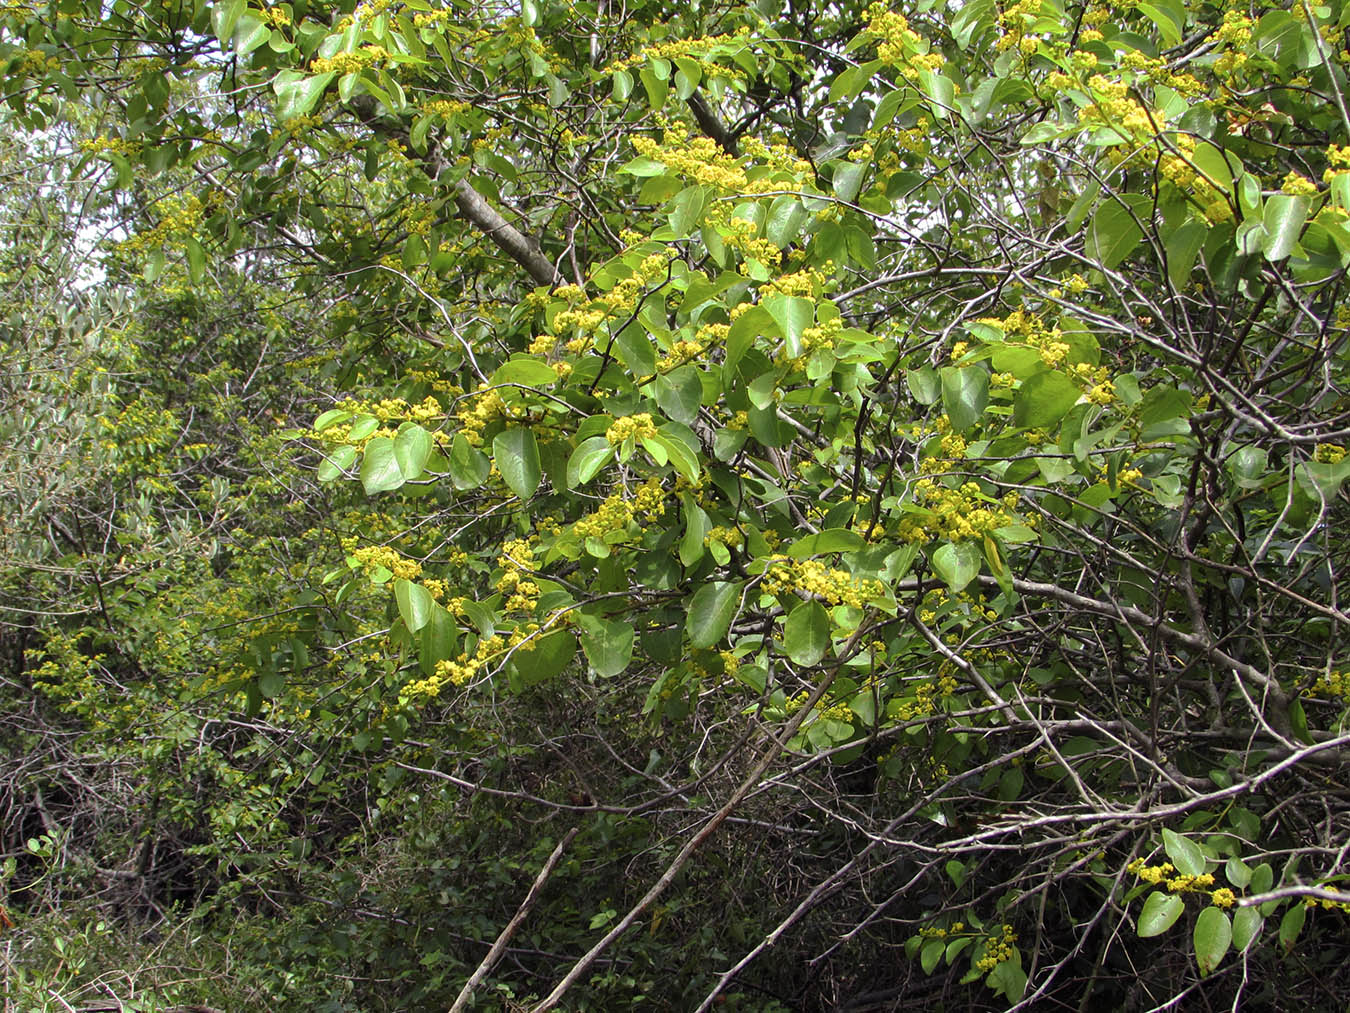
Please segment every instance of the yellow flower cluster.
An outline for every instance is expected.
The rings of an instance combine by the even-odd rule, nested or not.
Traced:
[[[460,429],[468,443],[474,446],[480,446],[483,441],[483,432],[487,425],[505,413],[505,403],[497,391],[484,382],[480,384],[479,391],[466,397],[467,404],[456,411],[456,417],[460,424]]]
[[[86,153],[95,154],[106,152],[110,152],[126,156],[135,155],[140,149],[140,143],[123,138],[111,137],[101,133],[97,138],[82,140],[79,145],[80,150]]]
[[[161,215],[159,222],[150,230],[140,232],[119,244],[120,249],[134,252],[161,247],[171,239],[184,238],[195,234],[207,211],[206,205],[194,194],[188,193],[177,197],[165,199],[156,206]]]
[[[1225,11],[1222,22],[1214,37],[1216,41],[1230,48],[1215,61],[1214,70],[1219,77],[1227,77],[1244,67],[1248,61],[1248,55],[1244,50],[1250,45],[1255,27],[1255,21],[1236,8]]]
[[[783,142],[767,143],[757,136],[748,136],[741,139],[740,144],[741,150],[746,157],[759,161],[774,172],[786,174],[803,179],[814,178],[815,170],[811,163],[797,156],[795,149]]]
[[[957,681],[952,673],[948,672],[933,680],[921,681],[915,689],[915,700],[900,702],[888,708],[887,715],[903,722],[924,718],[936,713],[940,699],[945,699],[953,695],[958,687]]]
[[[1284,178],[1281,191],[1286,194],[1298,196],[1315,196],[1318,191],[1317,184],[1296,171],[1290,171]]]
[[[503,607],[504,612],[533,613],[538,603],[540,589],[534,581],[527,579],[537,567],[531,539],[511,539],[505,543],[497,562],[503,572],[496,584],[496,589],[508,597]]]
[[[849,723],[853,720],[853,712],[846,702],[840,701],[830,705],[823,705],[823,701],[817,703],[814,712],[816,718],[827,718],[842,722]],[[790,716],[801,710],[805,705],[811,694],[810,690],[804,689],[797,694],[787,699],[785,703],[785,713]]]
[[[1314,451],[1314,460],[1320,463],[1331,464],[1336,464],[1345,458],[1347,452],[1345,446],[1334,444],[1318,444]]]
[[[1181,875],[1170,878],[1166,881],[1166,887],[1171,893],[1190,892],[1206,892],[1212,887],[1215,881],[1213,875],[1206,873],[1198,875]]]
[[[1065,361],[1070,350],[1069,345],[1064,341],[1059,326],[1051,326],[1039,315],[1019,308],[1004,318],[985,318],[976,322],[1001,328],[1009,338],[1020,338],[1027,346],[1038,350],[1045,365],[1051,368],[1057,367]],[[955,347],[952,356],[957,357]]]
[[[918,935],[923,938],[931,938],[944,939],[951,935],[957,935],[965,929],[964,922],[956,922],[950,928],[934,927],[921,927],[918,931]]]
[[[1314,692],[1318,692],[1330,696],[1338,697],[1350,702],[1350,671],[1334,671],[1318,678],[1312,688]]]
[[[638,487],[633,497],[634,514],[642,514],[654,519],[664,515],[665,511],[665,492],[658,478],[652,477]]]
[[[1001,502],[984,496],[977,482],[968,482],[954,489],[925,478],[915,484],[914,501],[925,508],[925,512],[906,514],[899,524],[899,535],[908,542],[923,543],[938,539],[955,542],[982,538],[996,529],[1017,523],[1031,525],[1032,517],[1020,518],[1014,511],[1019,498],[1015,492],[1007,494]]]
[[[1232,908],[1236,903],[1237,899],[1235,893],[1230,889],[1225,887],[1214,890],[1211,896],[1212,905],[1222,908]]]
[[[638,413],[616,419],[607,430],[605,434],[607,440],[611,445],[618,446],[631,439],[653,438],[659,433],[650,413]]]
[[[336,406],[344,410],[372,415],[381,422],[400,421],[411,421],[422,425],[445,418],[444,412],[438,402],[432,397],[427,397],[417,404],[413,404],[402,398],[386,398],[375,401],[344,400]]]
[[[417,13],[413,15],[413,25],[418,28],[436,28],[450,19],[452,12],[451,8],[442,8],[438,10]]]
[[[1036,38],[1027,35],[1027,29],[1041,17],[1041,0],[1019,0],[1002,9],[999,20],[1004,32],[996,44],[998,51],[1006,51],[1016,47],[1025,53],[1029,49],[1034,53]],[[1028,46],[1029,39],[1032,44]]]
[[[577,285],[561,286],[554,295],[573,304],[553,317],[550,329],[555,335],[574,327],[584,337],[598,330],[608,318],[627,316],[636,308],[638,301],[652,282],[668,273],[670,258],[667,254],[655,253],[644,258],[630,277],[618,281],[610,290],[593,299],[582,302],[585,298],[583,290]],[[569,351],[577,353],[583,350],[587,342],[580,340],[567,345]]]
[[[729,325],[721,324],[707,324],[700,327],[695,334],[693,340],[676,340],[657,363],[657,373],[664,373],[678,366],[698,359],[712,346],[724,342],[729,331]]]
[[[367,547],[354,547],[349,550],[348,563],[353,569],[360,569],[371,574],[381,568],[388,570],[396,578],[414,580],[422,573],[422,567],[418,562],[403,557],[395,550],[388,546],[371,546]]]
[[[937,455],[925,457],[920,464],[920,471],[925,474],[934,474],[946,471],[964,458],[968,445],[964,437],[960,434],[952,431],[949,417],[944,414],[937,418],[931,431],[916,424],[911,432],[912,438],[919,440],[933,434],[940,435]]]
[[[762,588],[768,594],[794,593],[817,598],[832,605],[846,605],[858,608],[864,607],[870,599],[884,595],[884,588],[878,580],[859,580],[845,570],[830,568],[822,561],[815,559],[794,560],[781,556],[773,556],[765,572]]]
[[[317,75],[331,71],[341,74],[356,73],[387,58],[389,53],[381,47],[369,45],[354,51],[336,53],[331,57],[319,57],[313,60],[310,67],[311,72]]]
[[[1311,908],[1319,906],[1325,910],[1340,910],[1350,912],[1350,895],[1342,892],[1323,884],[1321,888],[1331,890],[1347,898],[1343,901],[1326,898],[1306,897],[1304,901],[1305,907]]]
[[[457,687],[465,686],[475,678],[484,664],[505,646],[505,642],[501,636],[495,635],[479,640],[473,655],[463,651],[454,661],[446,659],[437,662],[433,675],[425,679],[412,681],[403,688],[409,698],[426,697],[436,697],[447,684]]]
[[[573,533],[582,538],[595,538],[602,539],[611,532],[624,531],[633,518],[636,504],[632,502],[622,493],[617,493],[608,497],[596,511],[577,520],[573,525]]]
[[[15,63],[12,68],[13,73],[41,76],[63,68],[63,59],[55,54],[49,54],[37,49],[28,49]]]
[[[844,328],[842,318],[836,317],[825,321],[818,325],[806,328],[802,331],[801,339],[802,352],[800,358],[807,356],[812,352],[821,348],[833,348]],[[786,348],[782,357],[786,358]]]
[[[1014,953],[1014,945],[1017,939],[1017,935],[1010,924],[1002,924],[999,935],[992,935],[987,939],[985,954],[975,963],[975,967],[982,972],[990,972],[1000,963],[1010,959]]]
[[[820,268],[808,268],[778,276],[769,282],[766,289],[792,296],[801,296],[810,298],[819,296],[823,291],[829,276],[833,271],[833,261],[829,261]]]
[[[738,217],[730,220],[720,231],[725,244],[731,249],[741,253],[747,260],[754,260],[767,265],[775,265],[781,260],[781,254],[777,246],[769,240],[758,236],[758,226],[752,221]],[[739,269],[743,275],[749,270],[743,263]]]
[[[904,15],[891,11],[882,3],[873,3],[866,11],[867,23],[864,30],[866,35],[877,41],[877,55],[880,60],[899,69],[903,77],[914,80],[921,70],[936,71],[944,65],[946,59],[938,52],[928,52],[928,45],[924,39],[910,28],[908,20]]]
[[[715,542],[731,548],[740,546],[744,540],[740,531],[733,527],[715,526],[709,530],[704,539],[705,546]]]
[[[986,597],[982,594],[976,596],[964,591],[957,594],[953,600],[964,608],[967,618],[995,623],[1001,618],[997,611],[989,607]],[[919,612],[919,619],[926,625],[933,625],[938,619],[936,610],[950,600],[946,590],[942,588],[934,588],[924,595],[923,604]]]
[[[472,108],[468,103],[445,99],[439,99],[425,102],[420,106],[424,113],[448,118],[452,116],[467,112]]]
[[[613,62],[603,69],[603,73],[611,74],[644,64],[653,59],[673,60],[680,57],[696,56],[706,59],[710,51],[720,46],[739,43],[750,38],[750,29],[748,25],[742,25],[734,35],[728,34],[682,39],[673,39],[645,46],[631,57]]]
[[[688,180],[734,193],[752,192],[749,178],[737,159],[721,150],[713,139],[706,137],[696,137],[681,141],[667,138],[665,145],[659,144],[652,138],[640,136],[633,139],[633,147],[641,155],[663,164]],[[774,189],[773,184],[767,182],[760,190]]]

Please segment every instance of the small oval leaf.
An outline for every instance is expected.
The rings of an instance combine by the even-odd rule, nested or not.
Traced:
[[[1180,897],[1160,892],[1152,892],[1145,901],[1138,920],[1137,931],[1139,937],[1147,938],[1159,935],[1167,931],[1177,921],[1184,909],[1184,904]]]

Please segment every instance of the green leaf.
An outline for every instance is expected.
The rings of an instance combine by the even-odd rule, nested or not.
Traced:
[[[385,437],[378,437],[371,440],[366,444],[360,474],[360,479],[367,494],[372,495],[381,492],[395,490],[404,484],[405,479],[394,451],[394,441]]]
[[[533,430],[521,427],[512,427],[498,434],[493,441],[493,460],[508,487],[522,500],[530,499],[538,487],[542,474],[538,446]]]
[[[967,541],[958,543],[947,542],[937,548],[931,555],[931,562],[934,570],[947,584],[952,594],[960,593],[978,574],[983,556],[980,548],[976,543]]]
[[[819,602],[814,600],[798,604],[789,615],[785,623],[783,640],[785,652],[794,663],[803,666],[813,666],[823,658],[830,645],[830,621],[825,609]]]
[[[946,943],[944,939],[938,938],[931,938],[924,943],[920,956],[920,962],[925,974],[931,974],[935,970],[945,953]]]
[[[691,645],[696,648],[711,648],[727,634],[741,595],[741,584],[729,582],[714,582],[703,586],[695,593],[690,601],[686,627]]]
[[[1239,858],[1235,856],[1229,858],[1225,864],[1224,872],[1226,880],[1233,886],[1243,890],[1250,882],[1252,877],[1251,869]]]
[[[1181,287],[1190,276],[1198,254],[1209,234],[1209,229],[1206,224],[1200,221],[1193,220],[1184,223],[1167,237],[1165,244],[1167,260],[1168,277],[1174,287]]]
[[[1143,237],[1141,222],[1147,214],[1147,199],[1138,194],[1128,194],[1114,200],[1109,200],[1099,207],[1090,224],[1087,241],[1087,255],[1109,269],[1116,267],[1137,247]]]
[[[1163,829],[1162,834],[1165,850],[1174,867],[1183,875],[1196,876],[1204,874],[1206,867],[1206,860],[1199,846],[1189,839],[1177,834],[1169,829]]]
[[[455,488],[461,491],[475,489],[481,486],[490,473],[491,463],[487,456],[471,445],[462,433],[457,434],[453,442],[448,460],[450,478]]]
[[[400,615],[410,632],[416,633],[428,624],[437,605],[429,592],[422,586],[405,579],[397,579],[394,583],[394,592]]]
[[[246,9],[246,0],[226,0],[211,5],[211,22],[213,32],[220,43],[225,46],[229,45],[233,37],[236,25],[240,17]]]
[[[512,654],[506,670],[509,687],[515,692],[519,692],[555,677],[565,669],[575,655],[577,647],[577,638],[568,630],[558,630],[520,644]]]
[[[1262,243],[1262,251],[1267,259],[1273,262],[1287,258],[1294,248],[1306,222],[1310,202],[1307,197],[1281,193],[1271,197],[1266,201],[1263,216],[1265,233]]]
[[[619,171],[643,178],[648,178],[660,176],[667,172],[667,167],[662,163],[645,156],[638,156],[623,165]]]
[[[943,406],[953,429],[957,432],[966,432],[978,421],[987,405],[990,379],[988,372],[982,366],[954,367],[943,367],[940,372]]]
[[[687,493],[682,498],[685,520],[685,531],[679,546],[678,553],[681,564],[687,567],[693,565],[701,559],[705,551],[705,538],[711,526],[707,514]]]
[[[194,285],[200,285],[205,278],[206,258],[205,252],[199,241],[193,237],[188,237],[184,244],[190,282]]]
[[[815,315],[814,301],[806,298],[775,293],[764,299],[763,304],[773,319],[778,324],[787,343],[788,355],[794,358],[802,354],[803,348],[801,338],[803,331],[813,324]]]
[[[1028,979],[1021,965],[1020,951],[1014,950],[1012,957],[997,964],[986,979],[986,984],[997,992],[1001,993],[1008,1002],[1016,1003],[1024,994]]]
[[[1180,897],[1155,890],[1148,896],[1139,915],[1137,933],[1140,938],[1147,938],[1157,936],[1167,931],[1177,920],[1184,910],[1184,903]]]
[[[331,482],[342,476],[345,472],[355,461],[357,453],[355,446],[343,445],[334,449],[331,454],[324,456],[318,467],[316,476],[318,480],[323,483]]]
[[[939,373],[931,367],[925,366],[920,368],[906,371],[906,383],[912,395],[922,405],[931,405],[937,402],[942,396],[942,390]]]
[[[394,453],[400,470],[404,478],[409,481],[417,478],[422,474],[433,447],[433,440],[430,434],[421,426],[414,424],[404,424],[394,439]]]
[[[596,617],[582,615],[579,620],[582,628],[580,639],[582,648],[591,667],[602,677],[608,678],[619,674],[626,669],[632,658],[635,630],[631,624],[618,620],[611,621]]]
[[[765,223],[765,238],[780,249],[785,249],[795,241],[801,233],[801,229],[810,218],[810,214],[803,205],[801,199],[793,195],[784,194],[776,198],[770,206]]]
[[[1257,907],[1240,907],[1233,917],[1233,945],[1235,950],[1239,952],[1245,951],[1255,939],[1259,937],[1264,921]]]
[[[380,425],[379,421],[374,415],[359,415],[350,427],[348,435],[350,440],[358,441],[363,440],[375,433]]]
[[[1078,401],[1081,392],[1077,384],[1064,373],[1050,370],[1037,373],[1022,381],[1014,399],[1013,421],[1015,426],[1026,428],[1050,428],[1060,421]]]
[[[1305,923],[1307,908],[1297,897],[1282,917],[1278,935],[1279,941],[1286,952],[1292,949]]]
[[[654,440],[666,450],[669,462],[678,474],[691,483],[697,483],[700,470],[697,455],[685,441],[671,434],[669,427],[663,427]]]
[[[588,483],[607,464],[615,457],[615,448],[605,436],[595,436],[587,439],[577,446],[569,458],[566,471],[566,483],[569,490]]]
[[[686,425],[692,425],[697,419],[703,396],[703,386],[697,369],[692,364],[677,368],[670,373],[658,377],[654,383],[654,390],[657,403],[663,413],[669,418]]]
[[[559,379],[552,367],[542,360],[528,356],[517,356],[506,362],[494,372],[490,380],[490,385],[515,384],[531,387],[541,387],[553,385]]]
[[[428,622],[422,630],[418,642],[419,665],[424,676],[433,675],[437,662],[455,658],[458,653],[458,627],[454,619],[446,609],[437,606],[433,608]]]
[[[790,558],[799,559],[825,553],[856,551],[865,547],[867,543],[861,535],[851,529],[843,528],[830,528],[806,536],[792,543],[785,552]]]
[[[756,337],[770,334],[774,329],[774,321],[765,308],[759,304],[742,313],[731,325],[726,340],[726,350],[723,370],[724,382],[730,384],[735,375],[735,369],[745,354],[752,346]]]
[[[668,78],[660,78],[650,66],[643,68],[638,74],[647,94],[650,107],[654,111],[658,111],[664,106],[669,90],[669,83]]]
[[[1180,11],[1176,11],[1167,6],[1148,3],[1138,3],[1135,8],[1146,16],[1158,27],[1160,37],[1166,47],[1174,46],[1181,41],[1181,29],[1184,23],[1184,14]]]
[[[272,85],[278,99],[276,118],[283,123],[294,118],[308,115],[315,106],[325,90],[336,76],[336,72],[328,71],[312,77],[305,76],[294,71],[282,71]]]
[[[866,163],[844,162],[835,162],[833,173],[832,185],[835,195],[844,201],[851,202],[856,198],[859,192],[868,167]]]
[[[1197,919],[1193,934],[1193,941],[1196,958],[1202,976],[1206,975],[1217,967],[1226,953],[1232,940],[1232,926],[1227,914],[1219,908],[1211,906],[1202,911]]]
[[[324,412],[316,418],[313,427],[315,432],[321,432],[339,423],[344,422],[352,417],[352,412],[341,409],[331,409]]]

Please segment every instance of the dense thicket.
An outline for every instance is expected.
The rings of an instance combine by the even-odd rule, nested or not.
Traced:
[[[113,1000],[144,1011],[195,1000],[230,1009],[872,1009],[1345,1005],[1350,687],[1345,603],[1350,125],[1344,4],[959,2],[886,5],[300,3],[52,1],[0,11],[4,144],[0,575],[0,948],[7,1002],[22,1010]]]

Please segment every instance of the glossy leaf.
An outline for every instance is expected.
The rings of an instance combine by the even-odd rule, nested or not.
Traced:
[[[542,476],[542,471],[537,442],[532,429],[518,428],[507,428],[493,439],[493,460],[509,489],[524,501],[531,498],[538,487]]]
[[[968,431],[980,418],[988,404],[989,396],[989,373],[980,366],[944,367],[940,373],[943,406],[954,431],[961,433]]]
[[[1023,381],[1015,397],[1013,420],[1016,426],[1031,428],[1050,428],[1060,421],[1078,401],[1082,393],[1078,385],[1062,372],[1050,370],[1037,373]]]
[[[784,626],[783,642],[785,652],[796,665],[811,666],[821,661],[830,646],[830,620],[824,608],[818,601],[807,601],[795,606],[789,614]]]
[[[1177,834],[1169,829],[1162,829],[1162,836],[1166,853],[1177,871],[1183,875],[1196,876],[1203,874],[1206,870],[1206,860],[1199,846],[1188,838]]]
[[[691,646],[698,648],[710,648],[719,642],[727,633],[737,608],[741,593],[741,587],[738,583],[726,582],[714,582],[700,587],[690,601],[686,625]]]
[[[1181,897],[1160,891],[1153,891],[1146,899],[1138,919],[1138,934],[1142,939],[1159,935],[1170,929],[1184,911],[1185,905]]]
[[[437,607],[430,593],[421,585],[405,579],[399,579],[394,582],[394,592],[400,615],[409,630],[415,633],[427,625]]]
[[[395,490],[404,484],[405,479],[394,450],[394,441],[386,437],[376,437],[366,443],[360,472],[360,479],[367,494],[373,495],[377,493]]]
[[[1193,933],[1194,951],[1202,976],[1215,969],[1226,954],[1232,940],[1232,926],[1228,916],[1223,910],[1212,906],[1204,909],[1197,919]]]

